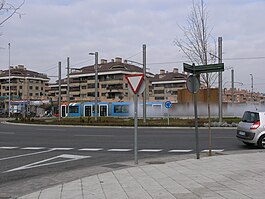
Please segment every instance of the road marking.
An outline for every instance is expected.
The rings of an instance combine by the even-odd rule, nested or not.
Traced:
[[[110,149],[107,151],[112,152],[125,152],[132,151],[132,149]]]
[[[51,148],[51,150],[56,150],[65,151],[75,149],[73,148]]]
[[[63,154],[58,156],[57,156],[40,161],[29,164],[16,168],[3,172],[1,173],[6,173],[15,171],[28,169],[33,168],[41,167],[56,164],[63,163],[72,161],[79,160],[87,158],[89,158],[92,156],[85,156],[75,155]],[[51,162],[49,162],[56,159],[58,159],[57,161]],[[61,160],[64,159],[66,160]]]
[[[45,149],[45,147],[24,147],[26,148],[22,148],[20,149],[27,150],[38,150]]]
[[[142,149],[137,151],[141,152],[160,152],[163,150],[161,149]]]
[[[102,148],[84,148],[80,149],[77,150],[81,151],[100,151],[104,149]]]
[[[0,161],[5,160],[13,159],[23,157],[34,155],[45,153],[47,153],[53,151],[51,148],[50,150],[38,152],[31,153],[25,154],[14,156],[3,158],[0,159]]]
[[[8,147],[2,146],[4,147],[0,147],[0,149],[8,149],[6,150],[12,149],[16,149],[20,147]]]
[[[223,149],[213,149],[210,151],[215,152],[223,152],[225,150]],[[207,150],[203,150],[200,152],[204,153],[208,153],[209,151],[209,149],[205,149]]]
[[[167,152],[172,153],[185,153],[193,151],[191,150],[170,150]]]

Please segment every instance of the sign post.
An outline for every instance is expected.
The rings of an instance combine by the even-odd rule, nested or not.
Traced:
[[[141,94],[145,89],[144,74],[135,74],[133,75],[127,75],[126,78],[128,82],[129,86],[129,92],[133,94],[134,104],[134,157],[135,165],[139,164],[138,163],[138,100],[139,94]]]
[[[169,109],[172,108],[172,103],[170,101],[166,101],[165,104],[165,106],[167,109],[168,123],[168,127],[169,125]]]
[[[196,64],[191,65],[184,63],[183,62],[184,71],[190,73],[192,73],[193,74],[189,76],[186,83],[187,84],[187,88],[193,95],[194,106],[195,124],[195,129],[196,149],[196,155],[197,159],[200,159],[199,148],[199,143],[198,126],[198,122],[197,103],[197,93],[199,90],[200,86],[200,82],[198,76],[202,73],[207,73],[224,71],[224,63],[206,65],[196,66],[194,65]]]

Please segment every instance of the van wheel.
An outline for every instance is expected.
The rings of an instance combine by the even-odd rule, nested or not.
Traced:
[[[264,149],[265,149],[265,135],[263,135],[259,138],[258,143],[258,147]]]

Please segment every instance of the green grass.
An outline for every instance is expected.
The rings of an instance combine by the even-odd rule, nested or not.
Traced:
[[[96,126],[134,126],[134,119],[132,118],[116,117],[98,117],[98,119],[96,122],[94,117],[77,117],[73,118],[62,118],[59,122],[58,118],[44,118],[46,119],[38,118],[17,118],[17,119],[12,121],[12,122],[21,123],[40,124],[55,125],[73,125]],[[166,118],[147,118],[146,123],[143,123],[143,119],[138,119],[138,126],[168,126],[168,119]],[[192,119],[170,118],[169,126],[176,127],[194,127],[195,125],[195,121],[196,120]],[[240,120],[240,118],[232,117],[234,118],[223,118],[223,122],[225,122],[229,124],[234,123],[238,123]],[[199,118],[198,121],[198,126],[204,126],[208,123],[208,119],[206,118]],[[218,122],[218,119],[212,117],[211,122]]]

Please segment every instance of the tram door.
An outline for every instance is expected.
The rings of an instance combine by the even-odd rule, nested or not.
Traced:
[[[92,107],[90,104],[89,106],[85,106],[85,112],[84,110],[85,115],[83,116],[92,116]]]
[[[66,107],[68,106],[63,105],[65,106],[61,106],[61,117],[66,117]]]
[[[108,105],[99,105],[99,116],[108,116]]]

